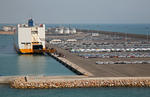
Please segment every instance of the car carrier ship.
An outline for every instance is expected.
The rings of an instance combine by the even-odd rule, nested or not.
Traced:
[[[32,19],[29,19],[27,24],[18,24],[17,27],[15,36],[14,41],[15,39],[15,43],[14,45],[18,53],[27,54],[32,53],[30,54],[35,53],[41,53],[45,51],[45,26],[44,24],[36,25],[34,23]]]

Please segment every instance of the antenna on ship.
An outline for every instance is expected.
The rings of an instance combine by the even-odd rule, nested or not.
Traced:
[[[127,49],[127,31],[125,34],[125,46]]]
[[[147,30],[147,44],[149,41],[149,31]],[[146,29],[150,29],[147,27],[146,27]]]
[[[127,33],[128,30],[126,31],[125,34],[125,42],[124,47],[127,48],[128,40],[128,36],[127,35],[128,31]],[[128,27],[129,26],[125,27],[128,29]]]

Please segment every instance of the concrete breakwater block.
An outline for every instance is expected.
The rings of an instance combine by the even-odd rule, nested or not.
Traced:
[[[21,88],[19,89],[24,88],[80,88],[97,87],[150,87],[150,78],[135,78],[121,77],[123,78],[119,77],[115,78],[116,77],[112,78],[97,78],[91,77],[93,78],[69,78],[61,79],[63,78],[58,79],[60,78],[54,79],[44,79],[44,78],[36,80],[37,79],[34,79],[26,81],[25,80],[24,78],[19,78],[11,82],[11,87],[14,88]]]

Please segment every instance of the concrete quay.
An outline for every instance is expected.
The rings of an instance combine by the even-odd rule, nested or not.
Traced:
[[[58,52],[64,54],[65,58],[66,59],[82,68],[83,68],[87,71],[93,74],[93,76],[98,77],[150,77],[150,64],[111,64],[99,65],[95,63],[98,61],[107,62],[110,61],[131,61],[131,60],[135,61],[146,60],[150,60],[150,58],[84,58],[80,57],[75,53],[70,53],[69,51],[62,48],[58,47],[55,45],[49,45],[49,47],[55,48]]]
[[[79,75],[92,76],[93,76],[93,74],[87,71],[81,67],[80,67],[72,62],[71,62],[65,58],[63,57],[58,57],[58,56],[54,54],[49,54],[58,61],[60,62],[68,68]]]
[[[26,81],[24,77],[21,77],[11,82],[11,84],[10,84],[12,88],[16,88],[20,89],[27,88],[33,88],[31,89],[38,88],[80,88],[97,87],[150,87],[150,77],[83,77],[85,76],[81,77],[81,76],[79,77],[59,77],[54,78],[46,77],[37,77],[39,78],[33,77],[27,77],[27,79]]]
[[[0,76],[0,84],[8,84],[13,81],[19,77],[24,77],[22,76]]]

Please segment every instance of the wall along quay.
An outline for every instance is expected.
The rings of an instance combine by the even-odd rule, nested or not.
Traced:
[[[48,54],[51,56],[55,59],[61,63],[66,67],[72,71],[79,75],[92,76],[93,76],[93,74],[89,72],[75,64],[66,59],[67,58],[61,57],[56,56],[58,55],[52,54]]]

